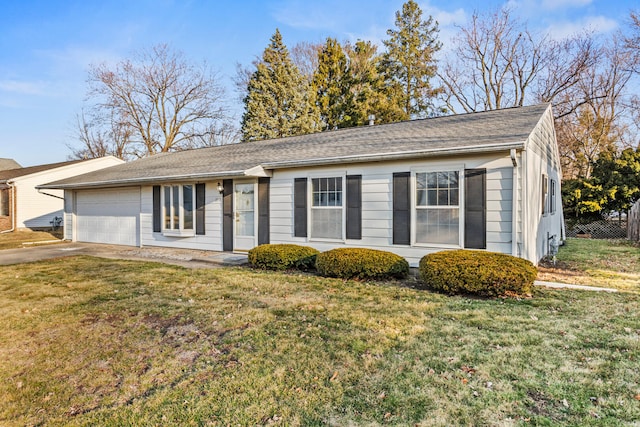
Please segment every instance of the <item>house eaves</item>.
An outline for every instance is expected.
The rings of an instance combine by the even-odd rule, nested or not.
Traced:
[[[509,143],[489,144],[480,146],[468,147],[457,147],[449,149],[440,149],[442,148],[409,151],[403,152],[390,152],[365,155],[359,155],[347,156],[284,161],[263,163],[261,166],[266,169],[276,169],[291,168],[309,166],[319,166],[333,164],[357,163],[387,161],[392,160],[405,160],[418,158],[435,157],[442,157],[454,155],[469,154],[477,154],[504,151],[509,151],[512,149],[520,150],[524,149],[525,141]]]
[[[49,183],[35,187],[38,189],[77,189],[100,188],[122,187],[136,185],[182,181],[200,181],[205,179],[218,178],[238,177],[247,176],[244,171],[225,171],[209,173],[187,174],[182,175],[160,176],[126,179],[98,181],[89,182],[77,184],[63,184]]]

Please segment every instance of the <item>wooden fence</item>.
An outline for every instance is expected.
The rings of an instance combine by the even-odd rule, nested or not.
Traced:
[[[640,241],[640,199],[632,206],[628,216],[627,237],[629,240],[636,241]]]

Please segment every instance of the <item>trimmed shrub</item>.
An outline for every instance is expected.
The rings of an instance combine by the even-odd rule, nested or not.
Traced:
[[[364,279],[371,278],[383,279],[390,278],[402,278],[406,277],[409,271],[409,266],[407,261],[403,258],[390,252],[363,248],[338,248],[319,254],[316,259],[316,269],[320,275],[328,277],[335,277],[347,279],[352,278]]]
[[[420,278],[428,288],[448,294],[471,294],[489,297],[501,296],[509,293],[524,294],[531,293],[532,286],[537,274],[537,269],[530,261],[501,253],[463,250],[452,250],[433,253],[423,257],[419,263]]]
[[[254,248],[249,251],[248,256],[249,263],[255,267],[273,270],[283,270],[295,268],[302,270],[312,269],[315,265],[316,257],[319,253],[319,251],[311,247],[292,244],[264,244]]]

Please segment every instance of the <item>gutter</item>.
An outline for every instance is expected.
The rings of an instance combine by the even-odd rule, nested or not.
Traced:
[[[37,190],[44,189],[70,189],[93,188],[120,187],[161,182],[168,182],[180,180],[196,180],[210,178],[218,178],[238,176],[246,176],[244,170],[233,171],[210,173],[191,174],[167,176],[157,176],[151,177],[126,179],[115,181],[111,180],[74,184],[61,184],[57,185],[54,183],[36,186]]]
[[[0,231],[0,235],[1,234],[12,232],[15,230],[15,225],[16,221],[15,214],[15,186],[13,185],[13,181],[8,181],[6,182],[7,186],[13,191],[11,191],[12,195],[10,199],[10,212],[11,224],[11,228],[7,230]]]
[[[442,156],[463,154],[493,152],[498,151],[520,149],[524,148],[524,142],[515,142],[507,144],[489,144],[476,146],[472,148],[468,147],[461,147],[446,149],[437,148],[431,149],[400,152],[377,153],[375,154],[317,158],[304,160],[292,160],[277,162],[269,162],[261,164],[264,169],[275,169],[308,166],[316,166],[340,163],[357,163],[394,160],[404,160],[419,157]]]
[[[55,198],[59,199],[64,200],[64,197],[59,196],[52,194],[41,191],[39,187],[38,189],[38,193]]]

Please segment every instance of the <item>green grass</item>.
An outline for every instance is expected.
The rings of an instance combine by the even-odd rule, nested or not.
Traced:
[[[62,230],[56,231],[42,231],[20,230],[16,230],[9,233],[0,233],[0,250],[5,249],[19,248],[23,246],[24,243],[29,243],[36,242],[59,239],[62,239]]]
[[[640,292],[640,246],[627,240],[609,240],[569,238],[564,246],[560,247],[557,258],[558,262],[555,268],[549,264],[542,265],[539,269],[538,279],[593,286],[609,287],[634,292]]]
[[[487,300],[445,296],[401,286],[318,278],[312,275],[275,273],[240,269],[192,270],[152,263],[77,257],[0,268],[0,404],[0,425],[373,425],[628,425],[640,419],[640,326],[638,294],[535,290],[533,298]]]

